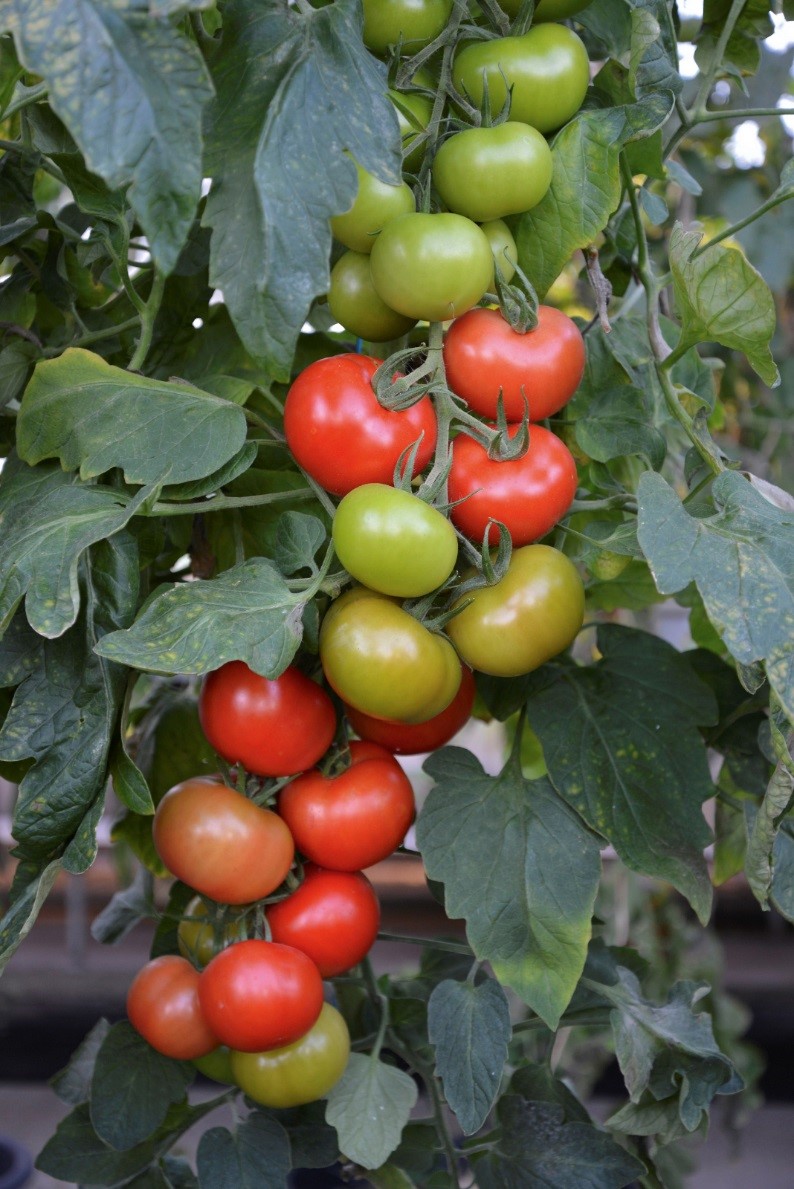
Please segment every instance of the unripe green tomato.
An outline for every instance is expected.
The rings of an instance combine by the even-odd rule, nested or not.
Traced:
[[[618,577],[626,568],[631,560],[629,556],[615,553],[609,550],[602,550],[586,563],[588,568],[593,576],[600,581],[609,581]]]
[[[539,0],[533,14],[533,24],[552,21],[561,21],[581,11],[590,4],[592,0]],[[509,15],[515,17],[518,13],[522,0],[498,0],[500,7]]]
[[[231,1062],[231,1052],[227,1046],[220,1045],[205,1056],[193,1059],[192,1063],[200,1072],[210,1079],[222,1084],[235,1085]]]
[[[349,251],[341,256],[332,269],[328,294],[328,304],[333,317],[348,331],[369,342],[384,342],[395,339],[406,333],[415,325],[415,320],[390,309],[377,293],[371,280],[370,255],[359,252]]]
[[[346,703],[374,717],[413,723],[423,722],[440,713],[454,698],[461,682],[461,667],[454,650],[446,638],[427,629],[393,598],[363,587],[355,587],[334,601],[325,616],[320,630],[320,658],[327,681]]]
[[[185,916],[179,923],[177,930],[177,941],[179,952],[199,968],[204,968],[221,949],[244,936],[244,932],[236,922],[232,921],[226,923],[221,930],[217,929],[209,918],[209,911],[205,902],[198,895],[187,904],[185,911]]]
[[[329,1004],[325,1003],[316,1022],[308,1032],[291,1044],[262,1052],[231,1052],[231,1067],[235,1082],[254,1101],[273,1109],[284,1109],[309,1103],[325,1096],[340,1079],[347,1065],[350,1049],[349,1031],[341,1014]]]
[[[414,148],[411,147],[418,135],[427,127],[432,113],[433,103],[429,97],[417,93],[389,90],[388,94],[397,113],[403,152],[403,167],[409,171],[417,171],[425,155],[426,144],[424,141]],[[428,85],[435,86],[432,78],[428,76]],[[419,75],[425,73],[420,71],[414,80],[420,82]]]
[[[444,321],[455,317],[476,305],[488,288],[493,274],[493,257],[488,239],[477,224],[458,214],[411,213],[403,215],[389,223],[377,238],[371,254],[372,277],[376,290],[388,306],[409,317],[429,321]]]
[[[363,40],[367,47],[376,54],[385,54],[390,46],[395,46],[401,41],[403,54],[413,54],[438,36],[448,21],[452,8],[452,0],[363,0]]]
[[[404,181],[395,186],[384,183],[355,163],[358,176],[358,190],[352,207],[347,211],[331,218],[330,223],[334,236],[348,248],[361,253],[370,253],[377,237],[385,225],[397,217],[415,211],[415,198],[410,188]]]
[[[507,224],[502,219],[497,219],[481,224],[481,228],[489,241],[494,259],[499,266],[503,280],[508,283],[514,277],[518,256],[517,247],[511,231]],[[493,281],[489,289],[494,287]]]
[[[504,104],[511,87],[510,120],[527,123],[543,133],[554,131],[568,121],[580,108],[589,84],[589,60],[584,44],[573,31],[562,25],[542,24],[533,27],[524,35],[470,43],[457,54],[453,67],[453,80],[456,88],[478,106],[482,103],[486,77],[491,109],[498,112]]]
[[[471,600],[467,606],[447,624],[446,630],[463,661],[476,670],[495,676],[519,676],[534,670],[569,646],[582,626],[584,611],[584,588],[577,569],[567,556],[550,546],[535,544],[514,550],[505,576],[494,585],[481,587],[462,597],[459,603]]]
[[[333,541],[339,559],[351,575],[370,589],[402,598],[420,597],[444,583],[455,567],[458,550],[456,534],[449,520],[440,512],[411,493],[381,484],[365,484],[348,493],[339,504],[333,521]]]
[[[530,210],[544,197],[551,183],[553,166],[552,155],[546,140],[535,128],[523,123],[509,121],[494,127],[471,128],[454,134],[441,145],[433,161],[432,174],[433,182],[444,204],[451,210],[479,223]]]

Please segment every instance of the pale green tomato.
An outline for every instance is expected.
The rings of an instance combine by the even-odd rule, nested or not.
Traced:
[[[358,252],[348,251],[342,255],[332,269],[328,294],[328,304],[333,317],[349,332],[369,342],[386,342],[400,337],[415,325],[415,319],[409,318],[389,308],[376,292],[371,278],[370,255]]]
[[[515,274],[518,255],[515,240],[507,224],[501,218],[481,224],[481,228],[489,241],[494,259],[498,264],[504,282],[510,282]],[[493,290],[494,284],[489,287]]]
[[[413,192],[405,182],[395,186],[384,183],[356,163],[358,178],[358,190],[352,207],[347,211],[331,218],[330,223],[334,236],[348,248],[361,253],[369,253],[383,227],[397,217],[415,211],[415,202]]]
[[[524,123],[509,121],[494,127],[470,128],[455,134],[443,142],[434,159],[432,171],[433,182],[444,204],[451,210],[479,223],[527,211],[538,204],[550,187],[553,165],[551,152],[544,137],[534,128]]]

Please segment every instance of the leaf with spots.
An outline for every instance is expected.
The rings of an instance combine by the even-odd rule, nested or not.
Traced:
[[[102,656],[129,666],[157,673],[206,673],[231,660],[244,660],[254,671],[272,679],[280,675],[293,658],[301,641],[303,604],[300,597],[292,594],[278,570],[266,558],[255,558],[224,572],[215,579],[178,584],[153,597],[131,628],[107,634],[96,649]]]
[[[56,638],[73,625],[78,614],[80,599],[78,568],[81,557],[90,546],[122,530],[149,496],[149,489],[142,489],[132,501],[125,493],[80,483],[76,476],[65,474],[59,466],[47,465],[31,468],[11,457],[0,476],[0,635],[5,630],[21,600],[25,598],[25,614],[34,631],[49,638]]]
[[[184,383],[153,380],[111,365],[86,349],[70,348],[57,358],[38,364],[23,396],[17,424],[17,448],[22,459],[32,465],[56,457],[66,471],[78,470],[83,480],[101,475],[113,468],[122,468],[128,484],[181,484],[213,474],[238,454],[246,438],[245,412],[236,405]]]
[[[591,932],[591,917],[600,874],[600,841],[544,779],[527,781],[513,761],[496,777],[488,776],[472,753],[453,746],[434,753],[424,764],[435,783],[420,813],[415,831],[428,876],[443,883],[447,914],[465,920],[468,941],[478,959],[489,961],[498,980],[513,990],[552,1027],[556,1027],[582,973]]]
[[[745,667],[762,661],[768,679],[790,718],[794,720],[794,514],[767,501],[742,475],[728,471],[715,479],[712,489],[715,512],[710,516],[695,518],[689,514],[671,487],[659,475],[643,474],[638,489],[639,505],[638,537],[661,593],[674,594],[695,581],[709,618],[735,660]]]
[[[665,642],[644,632],[615,625],[600,625],[596,642],[603,658],[592,666],[550,665],[530,676],[523,684],[528,721],[540,739],[552,784],[593,829],[609,840],[628,867],[671,883],[688,898],[702,920],[709,918],[711,888],[703,852],[711,837],[702,814],[702,803],[714,793],[708,767],[706,749],[696,725],[716,722],[716,706],[711,691],[699,680],[685,658]]]
[[[0,27],[11,29],[21,62],[47,83],[49,104],[65,124],[82,151],[89,169],[106,181],[112,190],[129,185],[128,197],[164,273],[172,272],[197,210],[201,184],[202,110],[213,92],[198,48],[169,21],[153,19],[136,0],[0,0]]]
[[[252,5],[244,0],[229,0],[224,9],[222,44],[212,66],[218,100],[210,107],[208,129],[208,169],[214,180],[203,219],[212,228],[211,281],[223,294],[236,328],[249,352],[263,362],[275,378],[286,380],[298,335],[314,298],[326,292],[329,280],[330,217],[351,207],[357,187],[352,157],[387,183],[399,183],[400,140],[396,115],[386,96],[386,69],[367,52],[362,41],[360,4],[355,0],[341,0],[313,12],[299,11],[275,0]]]

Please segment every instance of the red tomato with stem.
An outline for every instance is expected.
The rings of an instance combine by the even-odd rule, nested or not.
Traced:
[[[199,700],[199,715],[202,729],[209,743],[230,764],[240,763],[250,772],[263,776],[292,775],[312,767],[329,747],[336,729],[336,717],[332,702],[324,690],[292,665],[276,679],[268,679],[254,672],[240,660],[227,663],[205,677]]]
[[[388,857],[403,840],[414,816],[415,808],[412,786],[402,769],[389,752],[373,743],[355,741],[350,745],[351,767],[337,776],[330,777],[317,770],[302,775],[285,787],[279,795],[278,810],[286,822],[300,852],[322,867],[338,871],[359,871]]]
[[[448,490],[450,502],[464,500],[450,511],[453,523],[470,539],[481,542],[490,518],[506,525],[515,547],[532,543],[545,535],[567,512],[575,496],[577,485],[576,463],[566,445],[555,434],[541,426],[531,424],[529,448],[521,458],[503,461],[490,459],[485,447],[467,435],[461,434],[454,440]],[[492,525],[488,542],[497,544],[498,531]]]
[[[147,1042],[160,1053],[177,1060],[191,1060],[204,1056],[217,1047],[218,1040],[205,1018],[199,1001],[198,988],[200,975],[187,959],[176,955],[167,955],[152,960],[138,972],[129,989],[127,997],[127,1014],[132,1025]]]
[[[371,948],[376,938],[380,920],[379,902],[370,881],[360,872],[334,871],[307,864],[303,882],[297,890],[268,909],[267,916],[273,941],[296,947],[313,960],[324,978],[331,978],[348,970],[359,963]]]
[[[404,450],[421,438],[417,454],[414,473],[422,472],[432,457],[437,437],[437,423],[431,400],[426,396],[405,411],[390,411],[380,405],[370,382],[381,361],[358,354],[344,354],[316,361],[303,370],[293,383],[286,397],[284,422],[287,444],[299,465],[326,490],[340,496],[365,483],[391,484],[396,463]]]
[[[375,718],[345,704],[345,713],[353,728],[361,738],[375,743],[394,753],[408,755],[433,751],[443,746],[465,725],[471,715],[476,689],[472,672],[464,666],[462,670],[461,683],[457,694],[447,708],[425,722],[412,724]]]
[[[257,1052],[290,1044],[308,1031],[318,1018],[323,1004],[323,988],[321,976],[315,964],[302,952],[290,946],[259,940],[247,940],[229,946],[216,956],[199,976],[199,997],[203,1013],[219,1042],[239,1051]]]
[[[524,395],[528,403],[530,421],[540,421],[559,411],[572,397],[581,381],[585,364],[585,348],[581,332],[569,317],[555,308],[541,305],[538,309],[538,326],[524,335],[514,331],[498,310],[482,308],[471,310],[454,321],[447,332],[444,345],[444,360],[448,385],[478,414],[493,419],[497,417],[497,399],[501,393],[508,422],[520,422],[524,415]]]

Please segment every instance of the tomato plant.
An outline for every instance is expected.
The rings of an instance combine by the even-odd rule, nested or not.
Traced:
[[[350,1050],[349,1031],[342,1015],[331,1004],[325,1003],[317,1020],[310,1030],[292,1044],[262,1052],[233,1052],[229,1061],[235,1081],[249,1098],[265,1106],[280,1109],[298,1106],[325,1096],[339,1080],[347,1064]]]
[[[175,955],[165,955],[151,961],[138,972],[128,991],[126,1005],[128,1017],[133,1026],[158,1052],[177,1060],[188,1060],[203,1057],[217,1047],[218,1041],[207,1022],[200,1005],[198,992],[199,974],[185,958]]]
[[[370,950],[376,938],[380,920],[379,902],[370,882],[360,871],[325,870],[310,864],[305,867],[304,879],[299,888],[270,908],[267,915],[273,941],[292,946],[302,951],[316,964],[323,978],[330,978],[343,973],[359,963]]]
[[[389,411],[378,404],[371,382],[379,361],[360,355],[341,355],[313,362],[296,378],[288,393],[283,415],[287,444],[300,465],[328,491],[340,496],[365,483],[390,483],[400,455],[415,442],[420,441],[415,462],[417,472],[424,468],[432,455],[436,440],[436,418],[431,402],[423,399],[405,411]]]
[[[323,1003],[322,980],[315,964],[302,952],[290,946],[259,940],[244,940],[236,943],[221,951],[199,976],[198,993],[203,1014],[218,1040],[233,1050],[257,1052],[290,1044],[306,1033],[318,1019]]]
[[[375,718],[349,706],[345,706],[345,713],[355,731],[361,738],[375,743],[396,754],[410,755],[437,750],[450,740],[465,724],[471,715],[476,689],[474,679],[470,670],[463,666],[459,690],[450,704],[438,714],[422,723],[412,724]]]
[[[402,769],[389,752],[374,743],[354,741],[350,744],[350,768],[334,776],[325,776],[319,770],[303,774],[285,787],[279,795],[278,810],[288,825],[300,852],[321,867],[344,872],[357,872],[386,858],[402,843],[414,816],[415,808],[412,786]]]
[[[545,138],[528,124],[509,121],[497,126],[467,129],[456,133],[443,142],[434,159],[432,172],[433,182],[442,200],[448,209],[481,223],[526,211],[537,205],[547,192],[552,178],[552,156]]]

